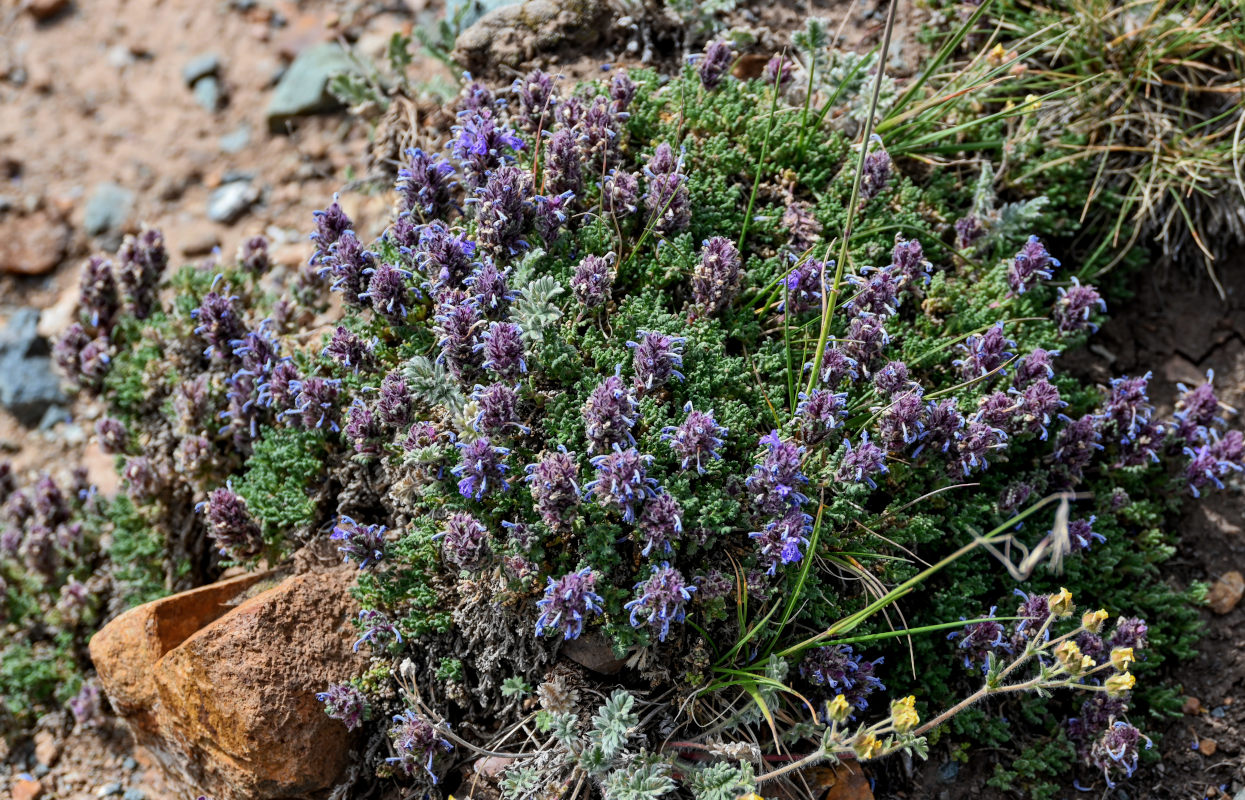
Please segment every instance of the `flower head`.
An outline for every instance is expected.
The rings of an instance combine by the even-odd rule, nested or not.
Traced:
[[[676,426],[663,427],[660,438],[669,442],[672,450],[681,460],[681,470],[687,470],[694,462],[698,474],[704,474],[704,460],[722,460],[718,450],[723,446],[728,430],[724,427],[717,424],[712,411],[696,411],[690,401],[683,406],[686,416],[683,422]]]
[[[798,562],[805,556],[800,547],[809,545],[808,536],[812,529],[812,518],[797,509],[790,509],[783,516],[768,522],[763,530],[750,533],[749,536],[756,541],[761,562],[767,567],[767,574],[775,575],[779,566]]]
[[[576,572],[569,573],[556,580],[548,578],[545,596],[536,603],[542,612],[536,624],[536,636],[541,636],[549,629],[561,631],[565,640],[578,638],[582,634],[584,624],[590,615],[600,615],[603,611],[603,598],[594,592],[596,576],[589,567]]]
[[[697,60],[697,72],[702,84],[706,90],[712,91],[718,87],[728,72],[734,60],[733,50],[729,42],[723,39],[718,39],[708,44],[703,53]]]
[[[628,341],[627,346],[633,350],[633,369],[635,377],[634,382],[638,394],[643,394],[665,385],[672,377],[681,381],[685,378],[678,368],[682,366],[682,346],[686,340],[682,337],[672,336],[660,333],[640,330],[637,334],[640,342]]]
[[[1087,329],[1095,332],[1099,327],[1090,321],[1092,309],[1097,308],[1101,313],[1106,313],[1106,304],[1096,289],[1089,285],[1082,285],[1074,275],[1071,287],[1060,287],[1059,296],[1054,307],[1053,316],[1061,333],[1072,333]]]
[[[868,708],[868,696],[878,690],[885,691],[886,687],[874,673],[877,666],[884,662],[881,658],[870,661],[864,659],[862,654],[858,654],[851,645],[832,645],[811,649],[801,663],[799,669],[801,676],[816,686],[823,686],[842,695],[851,707],[859,711]],[[854,719],[854,713],[847,718]]]
[[[535,509],[550,528],[556,531],[568,529],[582,497],[578,484],[578,467],[574,455],[560,445],[556,451],[548,452],[539,462],[526,466],[527,478]]]
[[[718,314],[731,304],[739,290],[743,274],[741,256],[732,241],[718,235],[704,242],[700,259],[693,272],[692,285],[694,301],[698,313],[706,316]]]
[[[384,558],[387,544],[385,538],[386,526],[377,524],[369,525],[361,525],[349,516],[342,515],[332,531],[331,539],[340,543],[338,550],[344,554],[347,561],[354,560],[361,570],[379,562]]]
[[[325,712],[330,718],[342,721],[348,731],[352,731],[362,726],[364,716],[367,710],[367,704],[365,695],[354,687],[348,684],[331,684],[326,691],[317,693],[315,698],[325,706]]]
[[[473,516],[464,512],[457,512],[450,516],[441,532],[434,537],[442,541],[442,559],[460,570],[476,571],[485,563],[489,552],[489,542],[487,528]]]
[[[622,511],[624,522],[635,522],[636,506],[655,495],[656,480],[647,477],[647,464],[652,460],[651,456],[641,454],[633,447],[624,450],[615,444],[612,452],[589,459],[597,471],[596,478],[584,486],[585,491],[594,496],[602,506],[616,508]]]
[[[472,441],[455,443],[459,453],[459,464],[450,471],[459,478],[458,487],[460,494],[464,497],[480,500],[488,493],[499,489],[504,492],[510,488],[505,476],[509,468],[502,460],[510,451],[506,448],[492,445],[488,436],[482,436]]]
[[[808,499],[799,489],[809,481],[801,471],[804,448],[780,438],[776,429],[758,441],[765,449],[763,457],[754,465],[752,474],[746,480],[746,486],[751,491],[755,508],[762,515],[779,516],[791,508],[803,505]]]
[[[389,736],[398,755],[385,759],[408,777],[415,775],[418,769],[423,769],[434,784],[438,780],[433,770],[434,758],[438,752],[450,752],[453,748],[449,741],[439,736],[433,726],[422,716],[407,708],[403,713],[394,717],[395,726],[389,730]]]
[[[1053,276],[1052,269],[1060,266],[1060,262],[1051,256],[1037,236],[1031,236],[1013,259],[1008,272],[1008,282],[1012,291],[1021,295],[1039,279],[1050,280]]]
[[[636,598],[625,604],[624,608],[630,611],[630,624],[637,628],[648,626],[655,630],[659,641],[666,641],[672,623],[682,623],[686,614],[685,606],[697,588],[688,584],[678,570],[663,562],[660,567],[654,568],[649,578],[636,584]]]

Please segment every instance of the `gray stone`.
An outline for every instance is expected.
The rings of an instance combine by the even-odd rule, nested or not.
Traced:
[[[215,77],[207,76],[200,79],[194,84],[193,93],[198,104],[209,112],[216,112],[221,107],[222,91],[219,81]]]
[[[14,313],[0,333],[0,376],[0,405],[7,409],[25,426],[31,427],[39,424],[52,406],[65,403],[66,399],[60,387],[60,378],[54,371],[48,341],[37,334],[39,311],[23,307]]]
[[[120,783],[116,782],[110,782],[100,787],[96,794],[100,797],[105,797],[118,795],[122,794],[123,789]]]
[[[357,72],[359,67],[338,43],[323,43],[304,49],[283,73],[270,99],[266,113],[269,129],[275,132],[281,132],[287,122],[304,116],[337,109],[341,104],[328,90],[328,82],[334,75]]]
[[[249,146],[251,139],[251,132],[250,127],[245,122],[232,132],[222,135],[219,139],[219,146],[221,151],[227,154],[235,154],[241,152]]]
[[[452,58],[477,78],[501,77],[508,69],[523,69],[537,57],[557,54],[573,60],[574,55],[596,52],[612,15],[611,6],[604,0],[526,0],[520,4],[505,5],[492,10],[458,36]]]
[[[209,199],[207,212],[210,219],[216,222],[224,224],[231,224],[241,218],[246,212],[259,198],[260,193],[258,189],[248,182],[239,181],[225,184],[214,191]]]
[[[97,185],[86,203],[84,214],[84,228],[89,235],[96,236],[119,230],[129,218],[133,201],[133,193],[115,183],[105,182]]]
[[[523,0],[446,0],[446,19],[453,25],[456,21],[459,25],[459,30],[465,30],[475,23],[482,17],[496,9],[521,2]]]
[[[50,430],[60,423],[72,421],[72,417],[66,409],[58,405],[48,406],[38,425],[38,430],[42,431],[46,431]]]
[[[139,763],[132,757],[127,757],[124,761],[122,767],[127,771],[132,771],[136,769]]]
[[[144,791],[140,789],[129,789],[124,792],[123,800],[145,800],[146,796]]]
[[[218,54],[209,52],[198,55],[185,64],[182,70],[182,77],[187,86],[192,87],[201,79],[210,76],[217,76],[220,70],[221,62]]]

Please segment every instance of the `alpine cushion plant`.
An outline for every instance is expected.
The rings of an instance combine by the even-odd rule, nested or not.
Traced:
[[[473,84],[445,150],[413,150],[395,182],[396,216],[378,240],[363,242],[336,200],[315,217],[313,265],[282,295],[239,264],[183,269],[171,279],[182,290],[169,308],[149,308],[107,291],[107,266],[93,263],[79,323],[57,353],[85,392],[106,392],[113,420],[100,433],[125,461],[130,502],[176,548],[211,541],[196,563],[209,575],[222,557],[245,562],[325,540],[358,569],[359,648],[370,647],[376,667],[349,687],[324,687],[327,713],[389,734],[390,749],[369,748],[368,765],[379,776],[428,786],[450,767],[449,747],[488,750],[520,716],[522,686],[539,686],[541,735],[500,781],[510,796],[582,780],[606,796],[653,796],[674,786],[753,786],[791,774],[789,768],[751,770],[772,754],[762,732],[782,706],[789,750],[808,753],[799,763],[926,751],[932,726],[981,714],[974,700],[997,693],[1027,714],[1033,692],[1072,687],[1119,702],[1093,727],[1067,698],[1060,708],[1079,725],[1086,775],[1134,763],[1122,732],[1133,674],[1109,656],[1147,619],[1147,670],[1187,649],[1189,609],[1156,575],[1170,551],[1158,530],[1176,486],[1189,496],[1226,482],[1241,466],[1241,441],[1204,387],[1189,390],[1174,420],[1158,419],[1139,376],[1098,388],[1060,371],[1057,354],[1081,346],[1103,311],[1094,287],[1076,283],[1038,238],[1000,234],[1015,257],[977,263],[955,245],[956,192],[917,180],[875,140],[864,153],[842,129],[852,118],[809,119],[780,61],[770,83],[729,77],[730,47],[715,45],[671,80],[640,70],[571,88],[537,71],[519,81],[513,99]],[[615,692],[589,726],[577,722],[590,696],[622,683],[649,684],[713,713],[680,716],[678,708]],[[1117,642],[1071,624],[1063,584],[1125,616]],[[303,332],[331,291],[343,295],[342,314],[315,342]],[[585,652],[613,651],[623,670],[608,680],[575,665]],[[911,652],[887,626],[890,611],[902,611]],[[993,618],[1022,587],[1026,612]],[[852,234],[835,253],[827,245],[851,218]],[[199,515],[180,516],[179,498],[205,503]],[[197,469],[177,468],[190,441]],[[903,666],[910,656],[926,667],[914,679]],[[419,700],[408,685],[438,685]]]

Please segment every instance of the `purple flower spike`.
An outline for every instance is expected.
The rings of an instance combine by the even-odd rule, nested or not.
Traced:
[[[485,259],[464,282],[471,294],[472,300],[485,315],[494,318],[504,314],[509,305],[515,298],[515,294],[508,289],[507,281],[509,269],[500,269],[489,259]]]
[[[640,200],[639,176],[634,173],[616,170],[612,170],[605,176],[602,187],[602,200],[605,213],[611,214],[617,217],[627,217],[637,212]]]
[[[777,54],[770,58],[763,70],[761,79],[764,84],[771,87],[777,86],[779,92],[785,92],[795,77],[794,73],[796,66],[795,62],[781,54]]]
[[[465,287],[465,281],[473,269],[477,246],[461,232],[452,234],[443,224],[437,221],[423,228],[420,234],[416,257],[425,273],[432,279],[437,288],[461,289]]]
[[[814,259],[808,259],[794,266],[784,281],[784,299],[780,300],[778,310],[786,313],[789,308],[792,313],[799,313],[820,308],[822,299],[822,285],[823,273],[826,265],[822,262]]]
[[[473,423],[475,430],[490,436],[497,436],[510,433],[512,428],[525,433],[529,430],[521,424],[518,409],[518,395],[515,388],[503,383],[498,383],[487,386],[476,386],[472,396],[480,408]]]
[[[365,569],[370,565],[374,565],[383,559],[386,551],[385,526],[377,524],[369,525],[361,525],[349,516],[342,515],[333,530],[330,538],[340,543],[338,550],[344,554],[346,561],[355,561],[360,569]]]
[[[907,292],[913,292],[917,286],[923,286],[930,282],[933,265],[925,259],[922,246],[918,240],[898,241],[893,248],[891,265],[899,277],[901,285]]]
[[[371,363],[373,343],[366,341],[344,327],[338,325],[330,341],[321,354],[337,362],[346,369],[356,374]]]
[[[124,453],[127,447],[129,436],[126,426],[119,420],[110,417],[100,418],[95,427],[101,450],[106,454],[119,454]],[[4,499],[0,495],[0,500]]]
[[[552,577],[548,578],[545,597],[536,603],[542,612],[536,623],[535,633],[538,638],[550,629],[562,632],[564,640],[576,639],[581,635],[589,614],[600,615],[603,611],[603,598],[595,592],[596,576],[589,567],[576,572],[567,574],[555,581]]]
[[[619,69],[612,75],[609,87],[609,94],[613,104],[613,110],[618,113],[625,112],[637,92],[637,87],[625,70]]]
[[[909,378],[908,366],[903,361],[890,361],[875,373],[873,380],[878,389],[885,395],[893,395],[899,392],[911,390],[915,384]]]
[[[662,143],[657,148],[644,171],[648,181],[648,190],[644,198],[646,208],[652,221],[654,234],[661,238],[667,238],[681,232],[689,226],[691,218],[687,180],[682,171],[682,156],[676,159],[669,144]]]
[[[868,696],[876,691],[885,691],[886,687],[874,674],[877,666],[884,662],[881,658],[870,661],[864,660],[862,655],[856,653],[851,645],[833,645],[813,649],[806,655],[799,668],[801,676],[816,686],[823,686],[835,694],[843,694],[848,703],[857,710],[865,710],[868,706]]]
[[[572,192],[567,191],[560,194],[549,196],[538,196],[534,198],[534,227],[543,244],[547,248],[551,247],[559,238],[569,218],[571,204],[575,196]]]
[[[889,334],[885,329],[882,317],[865,312],[861,312],[851,320],[841,346],[844,353],[867,371],[868,365],[881,358],[890,340]],[[825,361],[823,356],[823,374]]]
[[[455,172],[454,167],[439,154],[428,154],[417,147],[406,151],[409,160],[405,166],[399,170],[396,186],[400,200],[400,209],[402,214],[414,214],[424,220],[445,218],[454,207],[452,192],[457,183],[451,179]]]
[[[1136,432],[1139,426],[1148,422],[1153,411],[1153,407],[1149,402],[1147,390],[1148,382],[1152,375],[1150,371],[1143,376],[1130,378],[1126,376],[1111,380],[1109,395],[1101,415],[1104,423],[1112,423],[1121,441],[1128,442]]]
[[[956,247],[961,250],[970,251],[973,247],[986,233],[986,229],[980,218],[972,213],[957,220],[954,226],[956,233]]]
[[[610,253],[603,257],[588,254],[578,265],[571,279],[571,287],[577,301],[589,310],[600,308],[609,301],[615,275],[613,268],[615,253]]]
[[[482,186],[488,173],[500,168],[504,162],[512,159],[511,152],[523,149],[524,143],[510,128],[498,124],[489,108],[465,116],[460,124],[452,127],[456,137],[452,144],[453,155],[462,162],[467,190],[473,191]]]
[[[335,193],[332,203],[325,210],[312,211],[316,229],[310,237],[315,243],[316,249],[312,259],[313,264],[318,263],[340,239],[345,232],[353,230],[353,223],[343,210]]]
[[[498,168],[490,174],[485,185],[478,189],[472,201],[477,205],[477,234],[480,245],[490,252],[499,255],[512,255],[528,248],[528,243],[521,238],[533,217],[533,190],[530,176],[527,171],[514,166],[507,165]]]
[[[365,458],[376,458],[382,453],[385,440],[381,426],[375,415],[362,398],[356,397],[352,403],[344,430],[345,437],[353,444],[356,453]]]
[[[168,263],[168,257],[162,234],[158,230],[145,227],[137,236],[127,236],[117,252],[118,266],[116,276],[129,307],[136,318],[145,319],[158,307],[158,292],[160,278]]]
[[[883,316],[894,314],[900,301],[901,275],[890,265],[881,269],[871,268],[862,269],[862,274],[849,277],[850,282],[858,288],[857,294],[847,302],[846,307],[852,314],[868,313]]]
[[[237,558],[253,555],[263,547],[263,540],[260,527],[249,512],[243,499],[228,486],[215,489],[209,495],[207,500],[198,504],[196,509],[204,512],[209,534],[222,554]]]
[[[963,416],[958,409],[955,397],[938,401],[928,401],[925,420],[926,436],[921,448],[927,448],[946,453],[961,437],[965,422]]]
[[[261,406],[274,409],[283,414],[294,408],[298,385],[300,381],[297,369],[292,362],[287,359],[283,359],[275,365],[265,381],[261,382],[258,387],[257,401]]]
[[[864,168],[860,183],[860,200],[862,204],[867,203],[883,191],[889,182],[892,169],[892,164],[890,156],[881,146],[881,141],[875,135],[874,139],[878,143],[878,148],[868,153],[865,158]]]
[[[878,421],[878,441],[888,452],[899,452],[921,440],[925,436],[924,415],[924,404],[920,390],[909,390],[893,396],[889,405],[882,409]]]
[[[960,367],[965,380],[980,378],[998,370],[1000,374],[1007,374],[1003,366],[1014,354],[1010,349],[1015,347],[1015,342],[1004,336],[1004,323],[998,322],[984,333],[971,335],[958,348],[965,352],[964,358],[955,360],[953,364]]]
[[[293,409],[289,413],[296,414],[305,428],[316,429],[323,427],[327,424],[330,430],[335,431],[339,430],[336,419],[338,394],[340,390],[340,381],[315,377],[291,383],[291,388],[296,390]]]
[[[767,574],[775,575],[779,566],[798,562],[805,556],[801,548],[809,544],[808,536],[812,530],[812,517],[796,509],[792,509],[786,512],[783,516],[768,522],[764,530],[750,533],[749,537],[756,540],[760,559],[763,564],[767,565]]]
[[[1152,741],[1131,724],[1117,719],[1091,747],[1089,755],[1090,763],[1101,770],[1109,788],[1116,786],[1113,777],[1131,777],[1137,768],[1139,760],[1139,748],[1141,741],[1145,742],[1146,749],[1152,748]]]
[[[453,747],[448,740],[440,737],[428,721],[412,710],[408,709],[403,714],[394,716],[395,726],[389,732],[394,748],[400,755],[388,758],[387,762],[393,764],[403,774],[409,777],[417,774],[418,770],[423,769],[434,784],[439,780],[433,771],[433,764],[436,754],[441,751],[447,752],[452,751]]]
[[[836,475],[837,479],[847,482],[865,483],[874,489],[878,487],[872,476],[889,472],[886,462],[886,452],[869,440],[868,432],[862,432],[859,445],[853,446],[850,439],[845,439],[847,449]]]
[[[979,666],[983,674],[987,674],[990,668],[992,657],[996,652],[1010,653],[1011,649],[1004,636],[1004,629],[1002,624],[992,619],[971,624],[958,631],[949,634],[947,638],[952,640],[959,639],[958,648],[962,651],[964,667],[971,669],[975,663]],[[987,617],[993,618],[998,607],[991,607]]]
[[[585,492],[593,495],[603,507],[620,509],[625,523],[635,522],[637,505],[655,495],[656,480],[646,476],[647,464],[652,460],[651,456],[641,454],[633,447],[624,450],[615,444],[613,452],[593,457],[590,462],[597,470],[596,478],[584,486]]]
[[[1105,542],[1106,538],[1092,529],[1097,517],[1092,515],[1087,519],[1080,519],[1069,521],[1068,526],[1068,531],[1072,552],[1079,552],[1089,549],[1094,541]]]
[[[1049,280],[1053,277],[1052,269],[1060,266],[1060,262],[1051,256],[1037,236],[1031,236],[1014,258],[1008,272],[1008,285],[1015,294],[1023,294],[1027,289],[1031,288],[1038,279]]]
[[[474,347],[483,351],[484,359],[482,366],[490,370],[503,379],[514,380],[527,372],[527,368],[521,330],[516,324],[509,322],[493,322],[484,333],[482,342]]]
[[[1029,384],[1040,379],[1053,379],[1055,374],[1052,364],[1051,359],[1060,355],[1059,351],[1048,351],[1041,348],[1037,348],[1028,355],[1020,359],[1015,368],[1013,383],[1016,389],[1022,389]]]
[[[827,440],[835,430],[839,428],[846,416],[847,392],[836,393],[823,389],[815,389],[810,396],[802,392],[798,396],[800,401],[796,409],[796,415],[801,421],[801,437],[806,446],[814,446]]]
[[[545,524],[555,531],[564,531],[570,528],[581,499],[581,493],[578,484],[578,467],[574,454],[568,453],[562,445],[557,451],[547,453],[539,462],[526,466],[527,478],[535,509],[540,515]]]
[[[319,260],[321,275],[330,275],[333,281],[329,289],[341,292],[346,303],[355,308],[365,308],[368,302],[361,296],[367,291],[367,281],[375,261],[374,254],[366,250],[356,236],[353,231],[345,231],[334,243],[327,254]]]
[[[1176,403],[1175,417],[1177,421],[1177,435],[1190,445],[1205,438],[1207,429],[1227,424],[1223,414],[1235,414],[1236,410],[1221,402],[1215,392],[1213,387],[1214,371],[1208,369],[1205,382],[1193,390],[1182,383],[1177,384],[1181,394]]]
[[[797,508],[807,502],[808,498],[799,489],[809,481],[801,472],[804,448],[780,439],[777,429],[760,439],[759,444],[765,447],[765,453],[760,462],[753,467],[753,474],[746,479],[745,484],[752,494],[755,506],[759,513],[766,516],[779,516],[793,507]]]
[[[723,446],[728,429],[717,424],[712,410],[704,412],[694,410],[690,401],[684,405],[684,410],[687,415],[684,421],[677,426],[667,426],[662,429],[661,438],[670,442],[670,447],[681,460],[681,469],[685,471],[694,463],[698,474],[704,474],[704,460],[722,460],[718,450]]]
[[[1000,449],[1006,446],[1007,436],[1003,431],[979,420],[969,421],[958,440],[956,462],[965,476],[969,475],[975,469],[983,470],[989,467],[988,458],[990,451]]]
[[[366,642],[376,649],[382,649],[392,642],[401,643],[403,639],[396,625],[380,611],[365,609],[360,611],[357,625],[365,630],[363,634],[355,643],[353,648],[356,653],[360,645]]]
[[[399,372],[394,372],[387,375],[381,385],[376,406],[377,415],[380,421],[391,429],[403,430],[410,424],[413,401],[409,388]]]
[[[499,489],[503,492],[509,490],[509,484],[505,478],[508,466],[502,462],[502,458],[510,453],[509,449],[491,444],[488,437],[481,437],[469,443],[460,442],[456,443],[460,453],[460,463],[450,471],[459,479],[458,488],[461,496],[481,500],[488,492]]]
[[[208,344],[203,354],[217,358],[225,358],[233,354],[232,341],[241,339],[245,333],[242,310],[239,306],[237,297],[219,293],[216,288],[223,278],[219,274],[214,281],[212,290],[205,295],[200,306],[190,313],[197,325],[193,331]]]
[[[582,193],[584,183],[581,152],[577,135],[573,130],[563,129],[554,133],[548,140],[544,167],[545,183],[544,187],[552,196],[568,192],[577,195]]]
[[[642,555],[649,556],[655,547],[662,552],[669,553],[672,549],[671,542],[679,540],[683,531],[682,522],[682,509],[676,500],[670,495],[663,492],[645,503],[637,522],[634,537],[644,545]]]
[[[636,335],[641,337],[639,342],[628,341],[627,346],[633,350],[633,358],[634,384],[638,394],[642,395],[666,384],[673,377],[682,382],[686,377],[676,369],[682,366],[682,347],[687,339],[654,332],[638,330]]]
[[[859,379],[858,362],[847,354],[844,349],[833,343],[828,346],[823,355],[820,378],[822,383],[829,389],[836,389],[845,378],[854,382]],[[813,366],[809,363],[808,368]]]
[[[1090,321],[1091,312],[1095,307],[1104,314],[1107,309],[1106,304],[1096,289],[1089,285],[1082,286],[1076,277],[1072,277],[1072,286],[1065,288],[1060,286],[1059,295],[1052,315],[1062,333],[1072,333],[1087,329],[1095,333],[1098,329],[1098,325]]]
[[[449,517],[443,530],[433,538],[442,540],[442,556],[444,561],[460,570],[476,571],[484,565],[489,555],[489,539],[486,527],[472,515],[459,511]]]
[[[607,377],[590,395],[583,409],[585,432],[595,451],[603,451],[617,445],[632,445],[636,442],[630,431],[638,419],[638,405],[631,391],[621,377],[619,366],[613,376]]]
[[[110,329],[115,318],[121,307],[121,299],[113,272],[111,262],[99,257],[91,257],[84,268],[80,280],[80,305],[87,314],[92,328],[105,330]]]
[[[703,87],[709,91],[716,89],[725,77],[734,61],[734,51],[727,40],[719,39],[707,45],[704,52],[697,61],[697,71]]]
[[[471,376],[480,368],[482,359],[478,355],[479,349],[478,333],[484,323],[475,304],[471,303],[464,292],[457,290],[445,290],[440,294],[434,330],[440,350],[438,361],[445,364],[451,373],[460,380]]]
[[[1063,466],[1074,479],[1078,479],[1092,460],[1094,451],[1104,449],[1100,442],[1102,437],[1098,427],[1098,419],[1089,413],[1074,421],[1061,414],[1060,417],[1065,423],[1056,436],[1053,458],[1055,463]]]
[[[387,319],[393,324],[400,324],[405,321],[408,311],[408,303],[413,293],[418,297],[418,291],[407,286],[407,281],[413,277],[412,273],[391,264],[383,263],[368,273],[369,277],[367,291],[359,294],[360,300],[369,300],[374,311]]]
[[[518,114],[518,121],[525,131],[535,137],[540,131],[551,129],[557,100],[553,77],[538,69],[532,71],[527,76],[515,80],[511,89],[519,97]]]
[[[331,684],[325,692],[316,693],[316,699],[325,706],[325,712],[330,718],[342,721],[348,731],[353,731],[362,726],[367,707],[366,698],[364,694],[354,687],[348,684]]]
[[[1017,428],[1032,433],[1040,433],[1041,440],[1046,440],[1048,436],[1047,426],[1051,423],[1051,418],[1068,405],[1060,397],[1058,389],[1045,378],[1041,378],[1025,387],[1022,391],[1011,390],[1017,396]]]
[[[630,623],[634,628],[650,627],[657,632],[658,640],[664,642],[669,634],[671,624],[684,622],[686,614],[685,606],[697,588],[688,584],[678,570],[663,562],[660,567],[655,568],[649,578],[636,584],[635,589],[638,596],[623,607],[630,612]]]
[[[721,236],[711,238],[703,243],[700,260],[693,271],[692,286],[695,306],[698,313],[705,316],[718,314],[732,303],[739,291],[743,275],[741,257],[733,242]]]

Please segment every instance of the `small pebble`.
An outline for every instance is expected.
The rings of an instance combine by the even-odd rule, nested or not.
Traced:
[[[1210,714],[1213,718],[1220,719],[1224,718],[1226,715],[1226,706],[1219,706],[1211,710]]]
[[[129,789],[124,792],[123,800],[145,800],[145,793],[143,790],[134,788],[135,789]]]
[[[39,762],[34,769],[34,774],[36,778],[41,778],[47,775],[50,771],[50,766]]]
[[[128,771],[131,771],[137,768],[137,761],[132,757],[127,757],[123,763],[123,768]]]
[[[110,782],[100,787],[96,794],[99,797],[104,797],[113,796],[121,794],[123,790],[121,784],[117,782]]]

